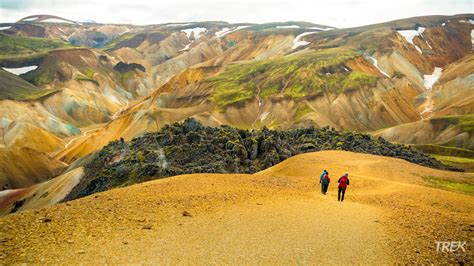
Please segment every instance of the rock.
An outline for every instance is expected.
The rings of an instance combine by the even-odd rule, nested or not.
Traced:
[[[121,73],[126,73],[135,70],[139,70],[143,72],[147,72],[146,71],[145,67],[139,64],[135,63],[130,63],[130,64],[122,62],[118,62],[114,67],[114,71],[115,70]]]
[[[151,224],[147,224],[143,226],[142,229],[149,230],[153,229],[152,228],[152,225]]]
[[[182,214],[183,216],[188,217],[193,217],[193,216],[190,212],[186,211],[183,211]]]
[[[47,223],[52,222],[52,218],[51,218],[47,216],[45,217],[40,218],[41,221],[45,223]]]
[[[83,182],[78,186],[66,197],[67,201],[128,184],[133,184],[155,179],[184,174],[201,173],[243,173],[252,174],[279,163],[292,156],[303,153],[313,151],[338,149],[370,154],[396,157],[402,159],[425,166],[436,168],[445,168],[440,162],[412,148],[388,142],[382,138],[377,139],[365,134],[345,131],[339,132],[329,128],[316,128],[312,127],[288,130],[241,130],[229,126],[213,127],[205,127],[195,119],[189,118],[182,123],[176,123],[162,127],[158,132],[150,132],[133,139],[130,143],[118,140],[111,142],[100,151],[96,152],[90,161],[85,165],[86,175]],[[18,202],[17,209],[21,207],[22,202]]]

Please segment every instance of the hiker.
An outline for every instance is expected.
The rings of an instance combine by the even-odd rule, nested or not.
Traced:
[[[328,170],[324,170],[322,174],[321,173],[319,182],[321,186],[321,191],[324,193],[323,191],[322,180],[325,175],[326,175],[327,171]]]
[[[339,183],[338,188],[338,201],[344,201],[344,197],[346,189],[349,184],[348,173],[346,173],[341,177],[339,178],[338,183]],[[342,198],[341,196],[342,193]]]
[[[322,185],[322,193],[325,194],[327,193],[328,188],[330,181],[329,174],[330,173],[326,172],[322,179],[321,183]]]

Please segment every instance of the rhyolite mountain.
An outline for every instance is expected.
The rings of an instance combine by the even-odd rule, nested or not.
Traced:
[[[474,129],[474,96],[473,13],[451,16],[435,16],[417,17],[354,28],[339,29],[329,26],[297,21],[257,24],[214,21],[173,23],[146,26],[92,23],[80,23],[54,16],[36,15],[24,18],[14,23],[0,23],[0,157],[0,188],[15,189],[33,186],[67,186],[70,192],[80,182],[85,161],[111,142],[123,139],[123,143],[191,117],[203,125],[215,127],[226,125],[239,130],[294,130],[313,126],[317,128],[330,127],[340,131],[362,132],[394,142],[414,145],[416,149],[427,151],[445,163],[468,170],[473,169]],[[441,166],[438,161],[428,166]]]

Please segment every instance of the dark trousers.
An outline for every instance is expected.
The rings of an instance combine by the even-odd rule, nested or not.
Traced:
[[[321,184],[322,189],[322,193],[326,194],[327,190],[328,190],[328,185],[330,184]]]
[[[338,201],[342,201],[344,200],[345,190],[347,189],[342,188],[338,188]],[[342,193],[342,198],[341,196]]]

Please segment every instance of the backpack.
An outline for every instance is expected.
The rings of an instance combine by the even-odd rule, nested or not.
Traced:
[[[329,183],[329,177],[326,175],[325,175],[322,180],[322,184],[324,185],[328,185]]]
[[[347,188],[348,178],[344,176],[340,178],[339,183],[339,188],[343,188],[343,189]]]

